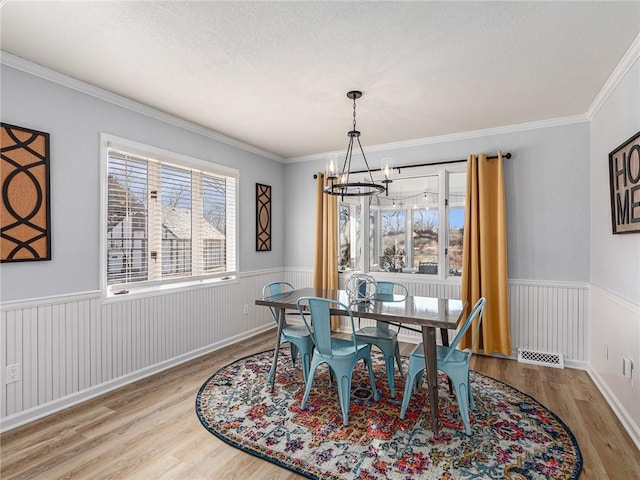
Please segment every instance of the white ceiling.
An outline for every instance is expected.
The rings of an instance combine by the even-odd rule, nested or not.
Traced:
[[[523,123],[585,113],[640,31],[640,1],[629,2],[167,2],[7,2],[1,8],[1,50],[286,158],[346,149],[347,131],[351,129],[352,105],[345,92],[358,88],[365,94],[357,103],[357,124],[364,147]]]

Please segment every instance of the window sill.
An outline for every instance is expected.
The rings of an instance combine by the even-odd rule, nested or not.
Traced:
[[[103,300],[107,303],[130,300],[133,298],[144,298],[185,291],[228,285],[230,283],[237,283],[238,279],[236,274],[223,277],[192,279],[186,279],[182,281],[166,282],[136,286],[126,286],[119,288],[114,288],[112,293],[110,288],[105,292]]]

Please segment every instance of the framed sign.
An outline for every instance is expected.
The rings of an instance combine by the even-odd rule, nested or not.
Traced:
[[[271,251],[271,186],[256,183],[256,251]]]
[[[609,154],[612,230],[613,234],[640,232],[640,131]]]
[[[2,187],[0,211],[0,262],[12,262],[46,260],[51,260],[50,194],[49,183],[49,134],[3,123],[0,126],[0,183]]]

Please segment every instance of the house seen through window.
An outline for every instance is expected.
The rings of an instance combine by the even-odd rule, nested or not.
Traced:
[[[127,287],[226,276],[236,271],[236,177],[225,173],[217,173],[213,164],[209,170],[180,165],[179,159],[172,163],[110,147],[107,151],[106,260],[106,281],[108,293],[114,294],[127,292]]]
[[[462,252],[466,179],[465,163],[405,169],[389,186],[388,197],[383,194],[371,197],[351,197],[339,198],[339,267],[341,271],[352,269],[371,272],[387,272],[430,275],[442,278],[462,275]],[[362,223],[367,216],[368,222]]]

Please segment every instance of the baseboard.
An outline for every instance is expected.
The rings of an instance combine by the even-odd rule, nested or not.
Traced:
[[[590,377],[607,402],[622,425],[627,432],[638,449],[640,450],[640,429],[626,411],[609,388],[606,383],[594,369],[588,367],[587,371]]]
[[[274,328],[272,324],[267,324],[249,331],[239,334],[216,343],[187,353],[117,378],[76,393],[0,419],[0,433],[2,433],[66,409],[124,386],[218,350],[242,340],[256,336]]]

